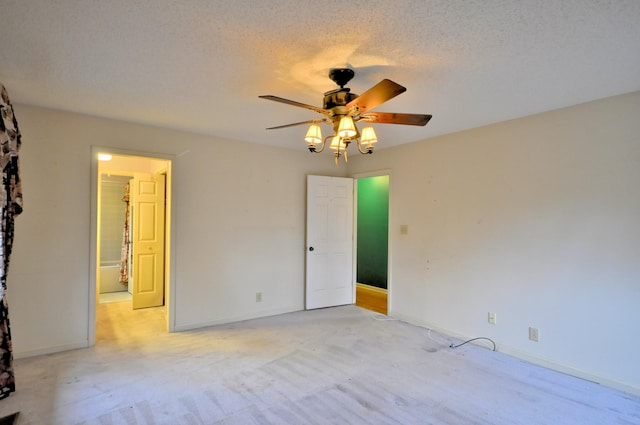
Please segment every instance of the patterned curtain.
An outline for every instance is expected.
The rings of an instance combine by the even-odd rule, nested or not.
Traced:
[[[128,285],[129,269],[130,241],[130,215],[129,211],[130,189],[129,183],[127,183],[125,187],[125,194],[122,199],[125,204],[125,215],[123,233],[123,241],[121,255],[120,270],[119,281],[123,284]]]
[[[22,212],[22,193],[20,180],[18,155],[21,143],[21,137],[8,94],[4,86],[0,83],[0,113],[2,117],[0,121],[0,167],[2,171],[2,183],[0,187],[0,255],[2,263],[0,267],[0,369],[0,399],[5,398],[15,391],[12,347],[7,298],[6,293],[9,262],[14,236],[14,217]]]

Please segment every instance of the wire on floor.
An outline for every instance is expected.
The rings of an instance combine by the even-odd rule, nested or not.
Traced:
[[[491,351],[496,351],[496,346],[495,342],[491,339],[486,337],[477,337],[468,340],[456,345],[452,343],[448,346],[451,348],[457,348],[470,342],[483,339],[483,340],[487,340],[491,342],[493,345],[493,350]]]

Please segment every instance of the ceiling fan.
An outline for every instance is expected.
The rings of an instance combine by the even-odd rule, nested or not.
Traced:
[[[406,88],[388,79],[383,80],[366,91],[361,96],[350,92],[350,88],[343,87],[354,77],[355,73],[352,68],[334,68],[329,71],[329,78],[335,82],[340,88],[328,91],[324,95],[322,108],[275,96],[271,95],[261,95],[260,98],[274,101],[311,110],[323,115],[323,118],[314,119],[267,128],[271,130],[306,124],[311,124],[305,137],[310,152],[321,153],[327,144],[327,140],[331,138],[329,145],[334,151],[336,163],[343,154],[346,162],[347,158],[346,150],[351,143],[355,142],[361,154],[371,154],[377,141],[374,129],[370,126],[364,127],[361,133],[355,124],[357,122],[422,126],[426,125],[433,115],[380,112],[371,112],[372,109],[406,91]],[[323,139],[319,123],[327,123],[333,126],[333,134]]]

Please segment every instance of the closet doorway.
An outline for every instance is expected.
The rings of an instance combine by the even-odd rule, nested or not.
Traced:
[[[389,294],[389,185],[390,178],[389,171],[355,176],[356,182],[356,253],[356,305],[371,310],[384,314],[388,314]]]
[[[170,248],[171,232],[171,159],[111,152],[107,150],[93,149],[97,159],[94,176],[95,193],[92,212],[95,217],[94,245],[95,254],[91,270],[95,272],[92,308],[90,316],[90,345],[95,344],[97,323],[104,323],[104,317],[97,317],[117,304],[119,310],[157,310],[153,315],[163,315],[166,330],[170,332],[171,314],[170,302],[171,286]]]

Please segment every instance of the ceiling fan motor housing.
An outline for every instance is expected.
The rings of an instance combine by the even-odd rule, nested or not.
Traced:
[[[351,93],[349,88],[344,88],[335,90],[324,93],[323,108],[330,110],[336,107],[344,107],[350,102],[358,97],[358,95]]]

